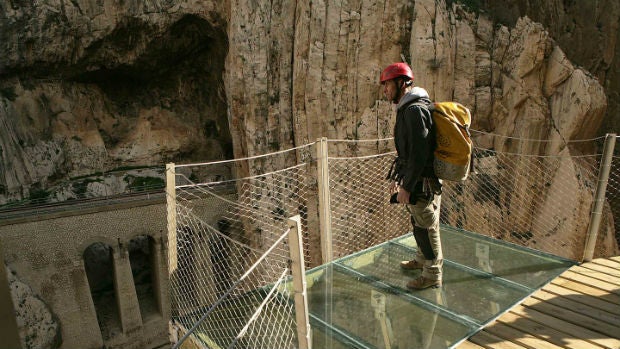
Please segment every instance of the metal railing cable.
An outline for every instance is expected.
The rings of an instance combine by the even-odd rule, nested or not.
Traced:
[[[282,234],[270,248],[262,254],[259,258],[228,290],[211,305],[208,309],[200,318],[187,332],[173,347],[173,349],[177,349],[198,327],[213,311],[213,310],[223,302],[258,266],[288,235],[289,231],[288,230]]]

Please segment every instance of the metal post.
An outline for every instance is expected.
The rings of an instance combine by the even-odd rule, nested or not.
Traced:
[[[176,192],[175,188],[176,184],[175,173],[175,163],[168,163],[166,166],[166,189],[167,211],[167,221],[168,235],[167,239],[168,247],[168,252],[169,274],[172,275],[177,269],[177,227],[176,204]]]
[[[307,289],[304,260],[302,259],[303,252],[300,215],[296,215],[288,219],[289,235],[288,233],[291,262],[291,268],[293,279],[293,286],[298,337],[299,345],[299,349],[309,349],[312,347],[310,326],[309,321],[307,294]]]
[[[616,133],[606,135],[602,157],[600,166],[597,186],[595,194],[594,206],[592,211],[586,239],[586,243],[583,258],[584,261],[591,261],[593,257],[603,209],[605,198],[606,189],[608,182],[616,139]]]
[[[317,158],[318,180],[319,212],[319,220],[321,239],[321,247],[323,264],[331,262],[333,258],[332,243],[331,218],[330,196],[329,183],[328,158],[327,138],[324,137],[317,140]]]

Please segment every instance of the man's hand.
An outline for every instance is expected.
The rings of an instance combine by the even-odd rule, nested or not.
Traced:
[[[399,186],[398,189],[397,201],[402,204],[409,204],[410,202],[410,192],[406,190]]]
[[[388,192],[391,194],[396,193],[397,191],[397,182],[395,181],[391,181],[388,188]]]

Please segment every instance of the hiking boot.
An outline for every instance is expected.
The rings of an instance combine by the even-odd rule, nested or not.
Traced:
[[[442,281],[440,280],[434,280],[426,278],[426,277],[421,276],[407,283],[407,288],[413,290],[420,290],[425,289],[430,287],[434,288],[438,288],[442,286]]]
[[[401,261],[400,264],[401,269],[408,270],[422,270],[423,268],[423,264],[418,262],[415,260],[412,260],[408,261]]]

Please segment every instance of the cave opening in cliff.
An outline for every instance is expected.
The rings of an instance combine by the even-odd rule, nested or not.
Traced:
[[[118,306],[118,301],[114,286],[114,276],[113,253],[112,249],[109,245],[99,242],[92,244],[86,248],[83,254],[84,264],[93,303],[102,337],[104,340],[112,338],[116,334],[121,333],[121,324]]]
[[[144,323],[151,317],[161,313],[158,305],[156,293],[159,287],[155,282],[154,272],[157,267],[155,257],[154,239],[147,235],[141,235],[131,239],[128,249],[135,290],[139,304],[142,319]]]
[[[180,130],[174,135],[179,137],[179,143],[186,142],[177,149],[166,149],[161,140],[155,139],[149,144],[161,144],[165,160],[177,162],[232,158],[232,142],[227,114],[227,102],[223,78],[225,59],[228,52],[228,40],[224,24],[214,24],[196,15],[186,15],[174,23],[165,32],[160,32],[150,24],[136,18],[124,20],[107,36],[89,47],[83,61],[79,63],[80,70],[72,79],[80,83],[94,85],[102,91],[106,99],[104,105],[119,118],[113,130],[106,130],[102,135],[107,148],[111,149],[138,129],[135,123],[127,120],[138,120],[146,115],[152,129]],[[196,134],[192,139],[188,140],[184,133]]]

